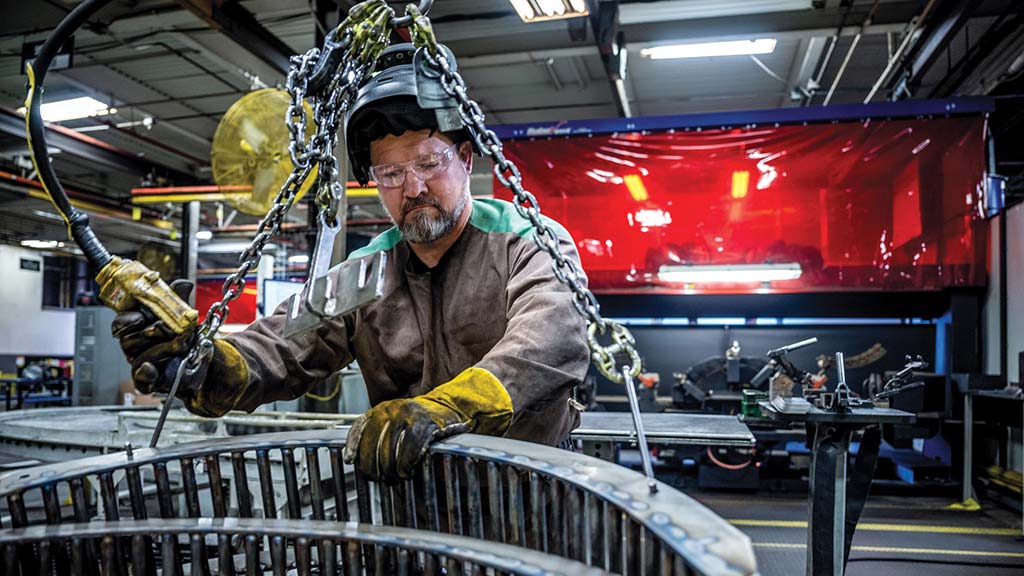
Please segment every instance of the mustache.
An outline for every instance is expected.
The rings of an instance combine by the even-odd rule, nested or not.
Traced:
[[[440,209],[440,203],[435,199],[425,195],[405,200],[402,205],[402,214],[403,216],[412,210],[417,208],[426,206],[433,207]]]

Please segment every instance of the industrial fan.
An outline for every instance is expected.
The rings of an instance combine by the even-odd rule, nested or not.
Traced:
[[[141,245],[138,251],[135,259],[142,263],[148,268],[159,273],[162,278],[169,279],[177,277],[178,258],[175,250],[166,245],[153,242],[148,242]]]
[[[231,106],[220,121],[214,135],[211,151],[212,176],[228,201],[243,214],[262,215],[267,213],[280,189],[293,169],[289,149],[290,137],[286,119],[290,98],[288,91],[267,87],[245,95]],[[310,138],[316,130],[311,107],[303,102],[307,117],[306,138]],[[315,169],[303,184],[295,200],[300,199],[317,179]]]

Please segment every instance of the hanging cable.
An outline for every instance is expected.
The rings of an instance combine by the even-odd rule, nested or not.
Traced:
[[[26,64],[26,72],[29,86],[26,101],[26,129],[31,158],[44,190],[66,223],[69,235],[78,245],[90,263],[100,270],[111,262],[112,256],[99,241],[90,227],[88,216],[74,208],[53,169],[48,153],[45,134],[45,127],[40,110],[45,76],[54,57],[67,40],[96,12],[112,0],[85,0],[64,18],[42,46],[34,59]]]

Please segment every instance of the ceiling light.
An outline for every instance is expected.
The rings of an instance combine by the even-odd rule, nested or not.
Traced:
[[[639,2],[619,3],[619,24],[623,26],[651,22],[722,18],[746,15],[758,15],[779,12],[811,10],[813,5],[812,0],[663,0],[656,2]]]
[[[61,248],[65,246],[65,243],[57,240],[23,240],[19,243],[24,247],[38,249],[48,249]]]
[[[510,2],[523,21],[527,23],[586,16],[589,12],[584,0],[510,0]]]
[[[288,257],[288,263],[295,264],[308,264],[309,260],[309,256],[305,254],[300,255],[295,255]]]
[[[197,240],[207,241],[212,239],[213,235],[210,230],[200,230],[196,232],[195,236]]]
[[[249,242],[235,242],[229,241],[227,242],[216,242],[202,245],[198,247],[198,252],[202,254],[240,254],[245,250],[249,248]],[[275,254],[280,248],[279,244],[269,243],[264,248],[264,254]]]
[[[664,265],[659,269],[658,278],[663,281],[691,284],[716,283],[759,283],[783,280],[792,280],[800,278],[802,270],[798,263],[781,263],[779,264],[756,264],[752,265],[744,264],[722,265]]]
[[[767,54],[774,52],[777,43],[776,39],[760,39],[756,40],[747,40],[658,46],[641,50],[641,55],[653,59],[669,59],[742,55]]]
[[[109,115],[117,112],[116,108],[110,108],[105,104],[90,97],[82,97],[41,104],[40,111],[42,118],[45,122],[58,122],[76,119]],[[17,110],[23,117],[26,113],[26,108],[22,107]]]
[[[141,120],[122,122],[113,124],[113,127],[120,129],[127,128],[131,128],[139,126],[143,126],[146,130],[150,130],[155,122],[152,117],[147,116]],[[111,128],[111,124],[100,124],[96,125],[74,128],[75,131],[80,132],[102,131]]]

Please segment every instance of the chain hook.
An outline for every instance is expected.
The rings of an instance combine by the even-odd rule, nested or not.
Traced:
[[[406,11],[406,15],[402,17],[392,17],[389,22],[389,26],[391,29],[395,29],[412,26],[417,15],[409,13],[411,12],[410,8],[416,8],[419,14],[425,16],[428,14],[433,4],[433,0],[421,0],[418,6],[413,5],[409,5]]]
[[[629,330],[620,323],[603,318],[600,323],[592,322],[588,327],[587,333],[588,343],[591,349],[593,362],[603,376],[616,383],[622,384],[626,382],[623,376],[622,369],[627,367],[632,378],[638,377],[642,369],[642,360],[635,346],[635,339]],[[597,339],[598,334],[609,334],[613,342],[605,347]],[[617,360],[617,356],[625,356],[626,363],[620,365]]]

